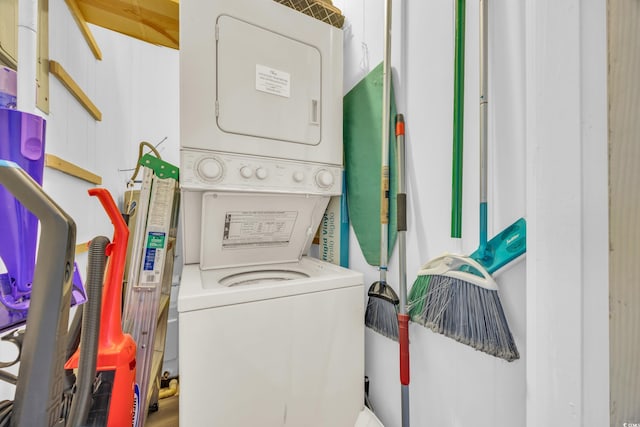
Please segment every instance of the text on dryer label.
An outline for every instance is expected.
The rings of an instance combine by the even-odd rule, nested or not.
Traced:
[[[289,73],[258,64],[256,64],[256,90],[288,98],[290,97],[290,85],[291,81]]]

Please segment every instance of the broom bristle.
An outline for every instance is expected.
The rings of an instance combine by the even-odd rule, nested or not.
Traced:
[[[418,275],[409,293],[408,298],[407,310],[409,315],[412,320],[419,319],[424,307],[425,297],[429,287],[429,283],[432,276],[428,275]]]
[[[459,279],[446,276],[429,276],[427,291],[421,295],[417,294],[409,302],[415,309],[412,313],[412,320],[425,326],[436,332],[491,355],[510,361],[518,359],[519,354],[507,322],[497,291],[486,289],[472,283]]]
[[[399,334],[398,329],[397,306],[394,304],[381,298],[373,297],[369,297],[365,313],[365,325],[377,332],[393,340],[398,341]]]

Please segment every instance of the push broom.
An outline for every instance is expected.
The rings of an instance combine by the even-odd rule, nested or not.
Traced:
[[[526,249],[526,232],[522,218],[487,243],[487,75],[487,0],[480,0],[480,194],[480,246],[471,256],[446,254],[427,263],[419,272],[409,297],[411,319],[439,333],[491,355],[510,361],[518,359],[519,355],[500,302],[497,285],[490,274],[521,255]]]
[[[380,214],[380,243],[379,280],[373,283],[368,290],[368,301],[365,313],[365,325],[377,332],[387,337],[397,341],[399,334],[398,329],[397,308],[400,301],[397,295],[387,282],[388,241],[389,221],[389,128],[391,84],[390,51],[391,0],[386,0],[385,13],[385,23],[384,46],[382,110],[381,175]]]

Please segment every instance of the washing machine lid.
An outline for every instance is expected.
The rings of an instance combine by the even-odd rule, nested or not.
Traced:
[[[329,200],[328,196],[297,194],[206,192],[202,197],[200,268],[204,270],[243,266],[260,265],[299,261],[309,248]]]
[[[331,291],[359,286],[363,288],[363,274],[308,256],[303,256],[298,262],[245,267],[234,267],[223,269],[202,270],[195,264],[185,265],[182,272],[178,300],[178,311],[182,313],[192,311],[295,296],[310,293]]]

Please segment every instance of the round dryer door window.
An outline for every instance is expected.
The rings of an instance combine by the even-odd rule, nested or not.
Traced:
[[[227,276],[220,280],[220,284],[227,287],[268,283],[307,278],[309,277],[309,275],[301,272],[289,270],[259,270],[234,274]]]

